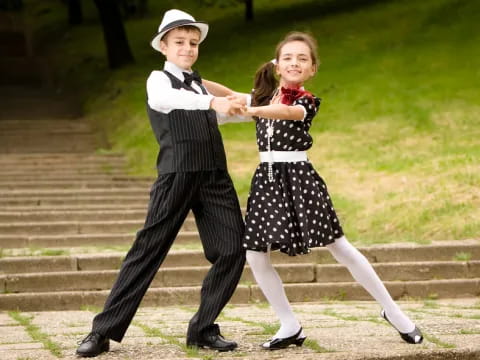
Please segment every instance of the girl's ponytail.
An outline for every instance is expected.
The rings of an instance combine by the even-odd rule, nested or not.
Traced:
[[[278,86],[278,82],[274,75],[275,70],[275,66],[273,62],[269,61],[261,66],[257,71],[255,75],[253,95],[252,98],[252,106],[257,106],[268,105],[272,95],[274,91]]]

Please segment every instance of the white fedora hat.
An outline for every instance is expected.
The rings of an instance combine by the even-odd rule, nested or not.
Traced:
[[[187,25],[194,26],[198,28],[200,32],[200,43],[206,38],[208,31],[208,24],[204,22],[199,22],[195,20],[192,16],[187,13],[176,9],[172,9],[165,12],[164,16],[160,25],[158,29],[158,33],[154,37],[151,42],[151,45],[155,50],[160,51],[160,41],[165,34],[169,31],[173,29],[178,27]]]

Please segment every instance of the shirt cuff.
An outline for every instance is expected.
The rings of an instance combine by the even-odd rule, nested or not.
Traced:
[[[251,94],[247,94],[245,95],[246,97],[246,106],[250,107],[251,106],[252,98]]]
[[[199,109],[202,110],[209,110],[211,102],[214,97],[213,95],[203,95],[199,101]]]

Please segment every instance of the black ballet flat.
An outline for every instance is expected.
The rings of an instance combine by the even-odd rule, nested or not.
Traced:
[[[285,338],[274,338],[261,345],[263,349],[268,350],[275,350],[287,348],[289,346],[294,344],[298,347],[302,346],[306,338],[306,336],[300,337],[301,331],[302,333],[302,328],[300,328],[300,329],[297,333],[292,336]]]
[[[403,333],[401,332],[397,329],[395,327],[390,321],[387,317],[384,309],[382,309],[381,314],[382,317],[393,327],[398,331],[402,339],[406,342],[412,344],[418,344],[422,343],[423,339],[423,336],[420,330],[415,325],[415,329],[412,332],[408,333]]]

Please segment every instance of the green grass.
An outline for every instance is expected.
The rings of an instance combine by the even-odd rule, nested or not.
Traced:
[[[320,345],[316,340],[310,339],[307,338],[304,342],[304,346],[305,346],[313,350],[314,352],[319,353],[326,353],[335,352],[332,350],[330,350]]]
[[[101,312],[102,308],[103,307],[88,305],[82,305],[81,307],[80,305],[80,310],[83,311],[87,311],[95,313],[97,313]]]
[[[441,306],[434,300],[432,300],[426,299],[428,300],[424,300],[423,308],[430,309],[437,309]]]
[[[62,249],[53,249],[45,248],[31,247],[29,248],[25,248],[20,250],[18,249],[3,249],[0,253],[0,258],[3,256],[10,256],[8,257],[15,256],[65,256],[70,255],[70,250]]]
[[[49,350],[51,354],[58,358],[63,358],[64,356],[60,346],[51,340],[49,336],[41,331],[39,327],[31,323],[33,318],[33,317],[26,316],[17,311],[9,311],[8,315],[17,322],[24,327],[26,331],[32,339],[36,342],[42,343],[45,349]]]
[[[160,329],[151,327],[142,323],[138,321],[133,321],[134,325],[141,328],[144,332],[146,336],[155,337],[161,338],[166,341],[166,343],[177,346],[189,357],[193,357],[197,358],[201,356],[200,355],[199,349],[193,347],[189,347],[183,342],[179,341],[177,337],[163,333]],[[209,354],[200,358],[207,360],[209,359]]]
[[[472,256],[473,255],[469,252],[459,252],[455,254],[454,259],[454,260],[459,261],[467,261],[471,260]]]
[[[249,326],[262,328],[261,332],[249,332],[249,334],[254,335],[275,335],[278,330],[280,326],[278,324],[274,324],[260,321],[256,321],[246,320],[240,317],[232,317],[221,314],[219,318],[226,321],[231,321],[240,322]],[[314,351],[315,352],[320,353],[333,352],[333,350],[330,350],[323,347],[315,340],[311,339],[305,339],[304,346]]]
[[[196,2],[184,0],[174,4],[211,23],[210,33],[202,48],[197,67],[203,76],[223,83],[237,90],[247,92],[251,89],[253,73],[260,64],[272,58],[275,44],[290,30],[309,30],[318,40],[322,64],[316,77],[305,86],[324,100],[311,130],[315,143],[308,156],[327,183],[347,236],[359,245],[405,241],[428,244],[432,241],[477,238],[480,231],[479,119],[480,99],[477,88],[480,81],[480,35],[477,24],[480,13],[480,3],[466,0],[385,1],[366,4],[362,1],[331,0],[299,2],[256,0],[256,20],[247,26],[243,21],[243,6],[203,8]],[[86,24],[73,28],[51,48],[57,56],[52,61],[60,78],[69,80],[65,86],[81,95],[89,94],[85,107],[86,118],[97,127],[104,129],[113,151],[127,153],[132,174],[153,175],[157,149],[145,112],[145,80],[151,70],[161,68],[164,59],[147,45],[166,8],[173,6],[173,1],[153,3],[148,18],[129,20],[126,24],[129,40],[137,61],[135,65],[112,72],[107,71],[102,37],[94,11],[86,12]],[[258,163],[253,123],[243,124],[228,124],[221,127],[227,151],[230,171],[242,204],[246,203],[251,176]]]
[[[448,343],[441,340],[435,336],[433,335],[423,333],[424,338],[430,342],[431,342],[435,344],[439,347],[441,348],[452,349],[458,347],[454,344]]]
[[[235,317],[227,316],[222,313],[219,317],[221,320],[230,321],[240,322],[253,327],[260,327],[263,329],[259,332],[255,332],[254,334],[259,335],[273,335],[278,331],[279,327],[279,325],[265,322],[257,321],[252,321],[243,319],[240,317]]]

